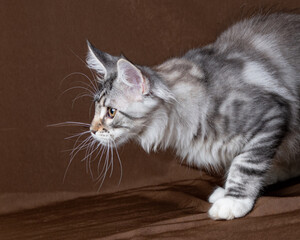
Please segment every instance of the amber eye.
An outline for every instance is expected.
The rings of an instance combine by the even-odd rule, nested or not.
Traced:
[[[116,114],[117,110],[113,108],[108,107],[107,110],[107,116],[110,118],[114,118],[114,117]]]

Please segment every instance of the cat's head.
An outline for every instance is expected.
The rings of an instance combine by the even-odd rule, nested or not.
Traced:
[[[173,96],[154,71],[146,67],[141,67],[133,64],[123,57],[116,57],[100,51],[88,42],[88,49],[87,64],[89,68],[95,71],[97,77],[99,89],[95,95],[95,114],[89,129],[94,139],[105,145],[113,141],[118,145],[123,143],[132,138],[139,137],[151,123],[154,112],[158,111],[162,104],[171,100]]]

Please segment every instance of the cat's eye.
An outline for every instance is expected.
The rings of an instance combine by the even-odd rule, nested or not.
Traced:
[[[117,112],[117,109],[108,107],[107,110],[107,116],[112,119],[113,118],[114,118]]]

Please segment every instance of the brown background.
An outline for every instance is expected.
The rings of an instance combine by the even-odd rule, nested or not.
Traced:
[[[85,170],[85,164],[80,161],[82,155],[75,158],[69,170],[65,183],[62,182],[64,173],[69,161],[68,153],[63,151],[72,148],[74,142],[63,139],[83,129],[76,127],[53,128],[46,125],[67,121],[79,121],[88,123],[91,119],[89,113],[90,99],[79,99],[72,109],[72,101],[80,91],[70,91],[62,95],[63,91],[75,85],[77,81],[88,81],[76,75],[62,81],[64,77],[73,72],[81,72],[91,76],[88,70],[76,55],[84,59],[87,49],[85,40],[89,39],[101,50],[117,55],[122,52],[131,60],[139,64],[152,65],[157,64],[172,56],[183,54],[186,50],[210,43],[228,26],[237,20],[254,12],[265,11],[270,8],[274,10],[291,10],[300,7],[300,0],[278,1],[274,0],[254,1],[237,0],[223,1],[137,1],[115,1],[110,0],[100,1],[32,0],[28,1],[2,0],[0,4],[0,71],[1,75],[0,96],[0,150],[1,156],[0,179],[0,193],[25,192],[43,192],[66,191],[86,192],[95,191],[97,187]],[[120,153],[123,165],[123,179],[118,187],[119,169],[115,169],[113,176],[105,182],[101,192],[114,191],[127,188],[160,183],[178,179],[187,179],[200,175],[198,171],[181,166],[171,152],[147,155],[137,145],[129,144],[120,149]]]

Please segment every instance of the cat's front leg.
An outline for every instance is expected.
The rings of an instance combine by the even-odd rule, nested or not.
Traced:
[[[228,220],[245,216],[253,207],[256,199],[263,185],[270,167],[272,163],[272,159],[275,153],[275,148],[266,147],[249,147],[247,151],[237,156],[233,161],[229,170],[227,179],[225,185],[224,195],[215,200],[209,211],[210,217],[215,220],[222,219]]]
[[[221,187],[217,187],[214,191],[210,196],[208,200],[210,203],[214,203],[219,199],[223,198],[225,195],[225,189]]]
[[[271,162],[271,159],[265,158],[261,160],[262,156],[255,156],[252,151],[248,151],[237,156],[233,161],[229,170],[227,179],[225,185],[224,192],[221,188],[216,190],[218,192],[214,192],[210,198],[211,200],[219,191],[222,194],[214,201],[210,201],[214,203],[213,204],[209,211],[210,217],[215,220],[222,219],[228,220],[245,216],[253,207],[255,201],[262,186]]]
[[[287,114],[285,106],[282,104],[275,104],[264,112],[266,113],[255,120],[251,128],[247,129],[245,128],[247,142],[244,147],[241,153],[234,158],[229,169],[225,186],[224,196],[216,199],[209,211],[209,215],[211,218],[216,220],[221,219],[230,220],[228,219],[239,218],[244,216],[251,211],[260,191],[264,185],[271,168],[275,154],[283,139],[287,131]]]
[[[217,220],[230,220],[235,218],[239,218],[244,216],[249,212],[250,212],[254,205],[254,199],[248,198],[242,199],[238,199],[234,197],[229,197],[225,196],[224,198],[221,198],[216,201],[210,209],[209,211],[209,215],[212,219]]]
[[[222,193],[222,188],[215,190],[220,192],[218,198],[214,199],[218,192],[214,192],[210,198],[210,200],[215,200],[209,211],[209,214],[211,218],[216,220],[221,219],[229,220],[235,218],[239,218],[244,216],[251,211],[262,187],[272,164],[276,150],[281,141],[281,133],[280,129],[272,134],[270,132],[259,135],[256,139],[252,140],[250,144],[245,148],[244,152],[237,156],[233,161],[229,169],[228,176],[225,185],[225,189]]]

